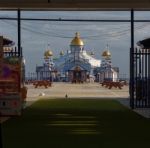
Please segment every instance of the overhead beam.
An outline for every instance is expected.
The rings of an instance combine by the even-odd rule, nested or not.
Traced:
[[[60,2],[55,3],[50,1],[48,4],[48,2],[46,3],[36,2],[38,3],[25,3],[17,2],[19,3],[5,2],[1,2],[0,0],[0,9],[34,9],[40,9],[57,10],[100,10],[117,9],[121,9],[128,10],[132,8],[133,9],[150,9],[150,2],[134,2],[136,3],[130,2],[132,3],[128,2],[96,2],[90,3],[92,2],[82,3],[84,2],[79,3],[75,3],[71,2],[72,3],[63,2],[65,3]]]

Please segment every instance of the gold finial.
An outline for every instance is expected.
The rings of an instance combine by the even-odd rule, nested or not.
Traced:
[[[78,32],[77,31],[75,35],[77,35],[75,37],[79,38],[80,37],[80,33]]]

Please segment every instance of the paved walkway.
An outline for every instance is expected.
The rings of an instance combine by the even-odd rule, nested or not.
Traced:
[[[132,110],[137,113],[146,118],[150,118],[150,108],[137,108]],[[130,103],[129,97],[128,99],[119,99],[118,101],[125,106],[130,109],[131,109],[129,105]]]
[[[52,87],[47,88],[47,89],[43,87],[34,88],[34,86],[32,85],[27,85],[28,90],[27,97],[27,106],[31,105],[32,103],[41,98],[65,98],[65,97],[67,93],[68,98],[87,98],[110,99],[115,99],[117,100],[124,105],[128,107],[129,107],[129,88],[128,86],[124,86],[123,89],[114,88],[110,89],[103,87],[98,83],[92,83],[78,84],[62,83],[58,82],[60,83],[53,83]],[[150,109],[137,109],[133,111],[135,111],[140,114],[146,117],[150,118]]]
[[[30,105],[35,101],[40,98],[39,96],[43,94],[44,95],[43,98],[65,98],[66,95],[66,93],[69,98],[87,98],[110,99],[115,99],[119,101],[120,103],[129,108],[130,108],[129,103],[129,88],[128,86],[124,86],[123,89],[114,88],[110,89],[103,87],[100,84],[96,83],[77,84],[63,83],[53,83],[53,86],[46,89],[44,87],[34,88],[33,85],[28,85],[28,92],[27,105]],[[150,109],[136,109],[132,110],[143,116],[147,118],[150,118]]]
[[[96,83],[77,84],[64,83],[53,83],[52,87],[50,87],[46,89],[44,87],[40,87],[35,89],[33,85],[28,85],[28,95],[27,93],[28,99],[26,100],[33,100],[39,96],[39,95],[43,93],[44,95],[44,97],[61,98],[64,98],[66,94],[67,94],[69,98],[82,98],[86,97],[86,98],[90,97],[99,98],[128,98],[129,96],[128,86],[124,86],[123,89],[119,90],[121,89],[115,88],[109,89],[101,86],[100,84]]]

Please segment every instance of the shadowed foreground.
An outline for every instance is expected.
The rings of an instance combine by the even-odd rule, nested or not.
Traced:
[[[124,107],[114,100],[107,100],[85,99],[73,99],[69,100],[59,99],[52,99],[48,100],[40,100],[38,101],[28,108],[24,110],[22,117],[15,117],[3,123],[3,140],[4,148],[44,148],[101,148],[109,148],[113,147],[118,148],[127,148],[134,147],[138,148],[150,146],[150,120],[142,117]]]

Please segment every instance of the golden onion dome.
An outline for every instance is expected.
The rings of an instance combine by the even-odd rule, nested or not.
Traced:
[[[53,52],[51,50],[47,50],[47,56],[53,56]]]
[[[52,51],[48,50],[44,52],[44,57],[46,57],[53,56],[53,55]]]
[[[105,50],[102,54],[102,55],[104,58],[108,58],[111,57],[111,54],[109,50]]]
[[[74,39],[72,40],[70,45],[81,46],[85,45],[84,44],[84,43],[80,37],[80,33],[79,35],[78,31],[75,35]]]
[[[64,54],[64,52],[62,51],[60,51],[60,55],[63,56]]]

